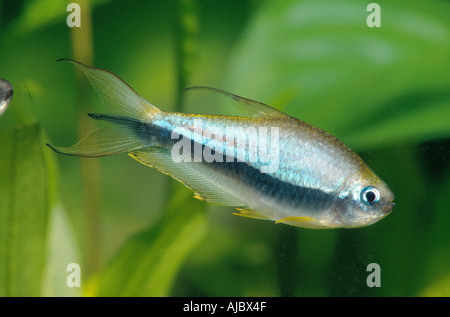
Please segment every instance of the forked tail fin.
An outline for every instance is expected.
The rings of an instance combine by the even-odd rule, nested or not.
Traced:
[[[66,61],[75,65],[84,72],[103,101],[106,114],[88,114],[91,118],[104,121],[108,121],[112,124],[91,132],[72,147],[55,147],[47,144],[50,148],[59,153],[70,155],[85,157],[100,157],[134,150],[149,146],[148,142],[140,133],[142,126],[151,122],[153,116],[160,110],[149,103],[135,92],[132,88],[117,76],[111,72],[97,68],[89,67],[73,60],[65,59],[61,59],[57,61]]]

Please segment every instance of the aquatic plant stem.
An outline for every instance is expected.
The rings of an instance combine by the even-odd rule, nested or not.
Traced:
[[[183,112],[184,98],[184,94],[183,89],[186,88],[193,66],[197,48],[197,38],[198,30],[197,9],[194,0],[178,0],[177,3],[176,30],[175,43],[176,81],[175,112]],[[168,197],[172,196],[176,190],[175,181],[169,181]]]
[[[197,18],[197,8],[194,0],[179,0],[178,2],[176,34],[176,42],[175,40],[177,82],[176,93],[175,112],[182,112],[184,98],[183,89],[186,88],[187,83],[194,67],[195,57],[197,54],[198,19]]]
[[[192,197],[192,192],[176,181],[170,180],[168,187],[164,209],[161,218],[145,230],[131,237],[118,252],[116,257],[105,269],[99,278],[98,288],[94,293],[99,296],[167,296],[171,295],[174,283],[182,265],[190,252],[203,240],[207,226],[207,219],[205,213],[206,204]],[[193,61],[196,49],[197,23],[195,0],[179,0],[177,10],[177,31],[175,40],[176,60],[176,104],[175,111],[183,111],[183,100],[182,89],[186,86],[193,67]]]
[[[85,218],[86,250],[85,255],[86,259],[85,272],[88,276],[99,268],[101,256],[100,251],[100,218],[99,214],[100,206],[100,175],[99,162],[96,160],[87,160],[83,159],[81,162],[82,175],[83,197],[85,212]],[[89,0],[78,0],[81,10],[81,27],[75,27],[71,28],[72,53],[75,60],[80,61],[88,65],[93,65],[93,46],[91,20],[91,8]],[[89,131],[96,130],[93,121],[85,114],[91,111],[92,100],[91,99],[89,82],[82,76],[81,72],[77,71],[78,107],[79,118],[78,125],[79,136],[84,137]]]

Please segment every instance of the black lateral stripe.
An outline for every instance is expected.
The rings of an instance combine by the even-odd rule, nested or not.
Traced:
[[[320,211],[328,209],[335,202],[335,196],[324,192],[318,189],[303,187],[281,180],[272,174],[267,173],[263,173],[258,169],[245,162],[223,162],[204,163],[209,164],[216,170],[220,170],[226,174],[245,184],[250,187],[252,187],[258,192],[265,196],[269,197],[280,202],[281,204],[299,209],[299,212],[303,210]]]
[[[299,209],[299,212],[303,210],[320,211],[328,209],[336,201],[336,196],[332,194],[326,193],[318,189],[303,187],[281,180],[273,174],[263,173],[257,168],[248,164],[247,162],[238,161],[234,156],[232,157],[222,154],[221,162],[215,161],[208,163],[203,160],[196,164],[208,164],[215,171],[231,177],[244,184],[255,189],[258,192],[265,196],[269,197],[278,201],[284,205],[291,206]],[[201,147],[198,143],[191,139],[191,162],[194,162],[194,150],[196,146]],[[207,147],[212,155],[214,155],[214,149],[209,148],[206,144],[201,144],[202,155]],[[167,148],[179,141],[171,139],[172,143],[166,139],[164,143]],[[168,131],[163,133],[159,130],[159,135],[169,135]]]
[[[139,126],[144,124],[139,120],[130,117],[115,115],[103,114],[93,113],[89,113],[88,116],[96,120],[105,121],[128,126]]]
[[[92,118],[97,120],[104,121],[127,126],[135,132],[137,137],[145,140],[146,141],[151,141],[151,144],[159,145],[164,146],[169,146],[175,144],[171,138],[171,130],[164,128],[129,117],[125,116],[93,113],[87,114]]]
[[[337,200],[335,195],[326,193],[318,189],[303,187],[281,180],[274,175],[267,173],[263,173],[258,169],[250,165],[246,162],[237,161],[236,157],[232,157],[222,154],[222,162],[215,161],[208,163],[203,160],[196,164],[208,164],[215,171],[231,177],[240,182],[254,189],[263,195],[278,201],[282,204],[301,210],[321,211],[329,208]],[[129,117],[95,114],[88,114],[94,119],[107,121],[128,126],[136,132],[137,137],[153,141],[150,143],[169,149],[183,137],[181,134],[178,139],[172,139],[172,130],[170,129],[143,122]],[[194,162],[194,150],[196,147],[201,148],[202,155],[207,147],[213,155],[215,149],[210,149],[207,145],[198,143],[191,139],[191,161]]]

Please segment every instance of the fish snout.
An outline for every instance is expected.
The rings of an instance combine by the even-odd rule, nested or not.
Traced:
[[[391,213],[393,209],[396,204],[393,202],[389,202],[391,203],[388,203],[386,207],[382,210],[383,214],[387,215],[387,214]]]

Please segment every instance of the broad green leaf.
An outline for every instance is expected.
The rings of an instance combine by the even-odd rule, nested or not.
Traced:
[[[50,155],[45,147],[45,140],[38,124],[0,130],[0,296],[39,296],[41,292],[41,284],[46,260],[48,220],[54,193],[54,167]]]
[[[426,286],[419,295],[422,296],[450,296],[450,236],[448,230],[450,222],[450,217],[448,199],[450,191],[450,167],[448,164],[446,169],[441,171],[443,175],[443,183],[437,182],[431,187],[435,196],[433,202],[427,212],[430,212],[424,217],[431,217],[430,232],[427,237],[422,237],[422,239],[426,238],[427,254],[427,266],[422,270],[427,282]]]
[[[204,211],[204,203],[193,198],[191,191],[184,188],[177,188],[159,222],[148,229],[130,238],[121,249],[107,268],[100,273],[92,282],[86,295],[111,296],[168,296],[173,282],[174,278],[185,258],[194,246],[200,242],[206,230],[206,219]]]
[[[450,75],[450,20],[446,13],[450,12],[450,3],[442,1],[428,1],[425,7],[422,1],[395,1],[381,2],[381,28],[369,28],[366,23],[368,3],[355,0],[333,1],[292,1],[267,1],[255,15],[242,39],[230,67],[227,89],[240,95],[267,103],[333,133],[357,150],[365,150],[400,142],[415,142],[433,138],[450,136]]]
[[[450,273],[446,275],[441,277],[440,277],[428,286],[426,288],[419,296],[430,297],[449,297],[450,295]]]
[[[66,281],[72,271],[68,269],[69,264],[74,263],[79,264],[83,269],[81,255],[76,244],[76,239],[65,210],[58,204],[52,209],[49,224],[49,229],[47,243],[48,246],[47,259],[45,266],[45,273],[42,286],[42,295],[47,297],[50,296],[81,296],[81,291],[85,283],[84,275],[80,273],[80,287],[69,286]]]

